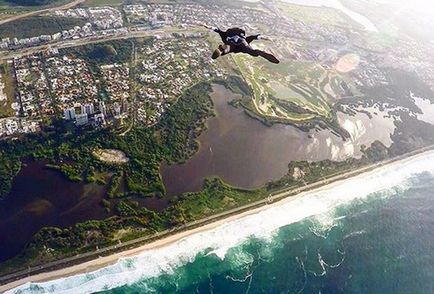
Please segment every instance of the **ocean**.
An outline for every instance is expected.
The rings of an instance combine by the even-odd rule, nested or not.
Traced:
[[[319,191],[315,191],[255,214],[232,221],[214,229],[193,235],[168,246],[144,252],[138,256],[121,260],[117,264],[89,273],[38,284],[26,284],[8,293],[332,293],[434,293],[434,152],[392,165],[335,184]]]

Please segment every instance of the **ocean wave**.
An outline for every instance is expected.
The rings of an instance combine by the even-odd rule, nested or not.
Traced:
[[[92,293],[133,284],[145,279],[154,278],[164,274],[173,274],[178,267],[193,262],[198,254],[206,252],[212,252],[220,258],[225,260],[228,250],[243,244],[251,238],[268,239],[280,228],[312,216],[321,215],[331,211],[340,205],[348,203],[357,199],[363,199],[374,193],[382,191],[394,191],[398,186],[400,190],[409,188],[408,182],[412,175],[424,172],[434,173],[434,152],[426,155],[395,163],[372,172],[342,181],[321,190],[303,193],[303,197],[298,197],[254,214],[223,224],[216,228],[192,235],[167,246],[145,251],[134,257],[120,259],[116,264],[97,270],[93,272],[36,284],[28,283],[6,293]],[[326,219],[319,218],[329,229],[334,223]],[[380,193],[386,195],[389,193]]]

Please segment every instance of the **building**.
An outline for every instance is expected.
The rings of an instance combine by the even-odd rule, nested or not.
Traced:
[[[64,119],[69,120],[74,120],[76,117],[76,113],[74,108],[68,108],[64,110]]]
[[[7,120],[5,125],[6,133],[7,135],[11,135],[18,131],[19,127],[18,124],[19,123],[15,120],[10,119],[12,120]]]
[[[75,124],[78,126],[82,126],[88,124],[89,120],[88,119],[88,115],[85,113],[81,114],[80,114],[76,116],[76,120]]]
[[[82,114],[86,114],[90,115],[94,114],[95,110],[94,112],[94,105],[91,103],[87,103],[89,104],[85,104],[81,106],[81,112]]]
[[[105,116],[107,116],[107,111],[104,101],[100,101],[99,104],[99,111]]]
[[[94,122],[95,126],[100,126],[105,124],[105,118],[103,113],[98,113],[96,114],[95,114],[94,118]]]
[[[52,35],[52,40],[55,41],[60,40],[61,36],[62,38],[62,33],[59,32]]]
[[[122,111],[124,112],[128,112],[128,109],[129,107],[127,99],[123,99],[122,102]]]
[[[47,42],[51,41],[52,39],[51,35],[42,35],[40,36],[39,37],[40,41]]]
[[[113,105],[113,109],[115,114],[115,116],[120,116],[121,112],[121,105],[117,102],[116,101]]]

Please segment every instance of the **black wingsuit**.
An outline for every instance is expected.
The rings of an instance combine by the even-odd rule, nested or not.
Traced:
[[[217,51],[213,55],[213,59],[217,58],[221,55],[225,55],[231,53],[244,53],[256,57],[260,56],[264,58],[273,63],[279,63],[279,60],[273,55],[269,53],[265,52],[261,50],[255,49],[250,45],[251,42],[258,39],[260,35],[256,35],[246,36],[245,30],[238,28],[231,28],[225,31],[223,31],[217,28],[213,28],[213,31],[217,32],[220,36],[224,44],[219,46],[220,55]]]

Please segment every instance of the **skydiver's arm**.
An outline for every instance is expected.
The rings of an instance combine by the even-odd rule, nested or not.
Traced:
[[[224,32],[217,27],[213,27],[206,24],[201,25],[208,29],[213,30],[215,32],[219,33],[219,34]]]
[[[272,41],[271,38],[267,37],[268,36],[259,35],[258,38],[258,40],[261,40]]]
[[[254,40],[266,40],[270,41],[271,39],[265,36],[259,34],[257,35],[252,35],[247,37],[246,40],[249,43],[253,41]]]
[[[226,43],[227,36],[227,32],[221,30],[217,27],[213,27],[205,24],[203,24],[204,27],[208,29],[212,30],[217,33],[218,33],[223,43]]]

